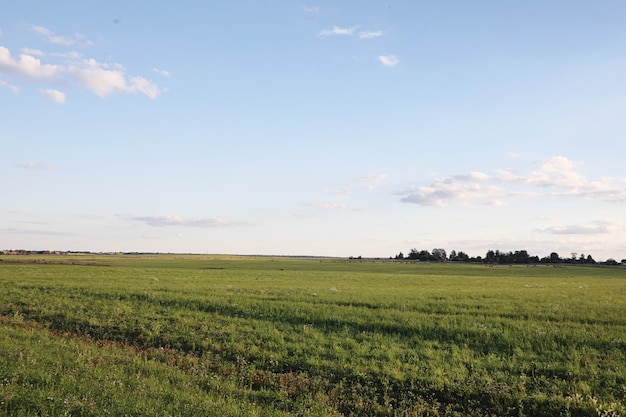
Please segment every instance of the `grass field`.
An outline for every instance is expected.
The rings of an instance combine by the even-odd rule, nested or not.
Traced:
[[[0,415],[13,416],[343,416],[626,416],[626,269],[576,266],[487,266],[452,263],[413,264],[343,260],[201,256],[0,256]]]

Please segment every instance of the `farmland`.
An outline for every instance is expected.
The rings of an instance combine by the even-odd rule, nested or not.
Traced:
[[[456,263],[406,263],[287,258],[180,255],[138,256],[89,255],[59,256],[4,256],[0,257],[0,415],[15,416],[103,415],[160,416],[614,416],[626,415],[626,270],[620,267],[564,266],[487,266]]]

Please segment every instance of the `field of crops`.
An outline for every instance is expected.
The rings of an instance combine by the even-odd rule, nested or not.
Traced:
[[[17,416],[421,416],[626,416],[626,269],[576,266],[488,266],[453,263],[405,263],[312,259],[199,256],[0,256],[0,415]]]

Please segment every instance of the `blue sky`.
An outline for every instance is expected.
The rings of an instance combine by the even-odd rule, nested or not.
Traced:
[[[597,260],[626,258],[626,30],[626,3],[619,1],[472,1],[236,1],[210,2],[22,1],[4,7],[0,19],[0,249],[134,251],[387,257],[411,249],[445,248],[483,256],[488,249],[525,250],[542,257],[555,250],[563,257],[591,253]]]

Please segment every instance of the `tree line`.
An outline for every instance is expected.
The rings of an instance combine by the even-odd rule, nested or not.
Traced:
[[[480,256],[471,257],[466,252],[452,250],[448,255],[445,249],[439,248],[435,248],[431,251],[425,250],[418,250],[414,248],[409,251],[406,255],[401,252],[390,258],[398,260],[439,262],[447,261],[466,262],[497,264],[553,264],[560,263],[583,264],[597,264],[591,255],[580,254],[572,252],[569,257],[562,257],[556,252],[552,252],[548,255],[541,258],[535,255],[531,256],[527,250],[519,250],[506,252],[498,250],[488,250],[484,257]],[[608,259],[605,264],[617,265],[619,263],[613,259]],[[626,263],[626,258],[622,263]]]

